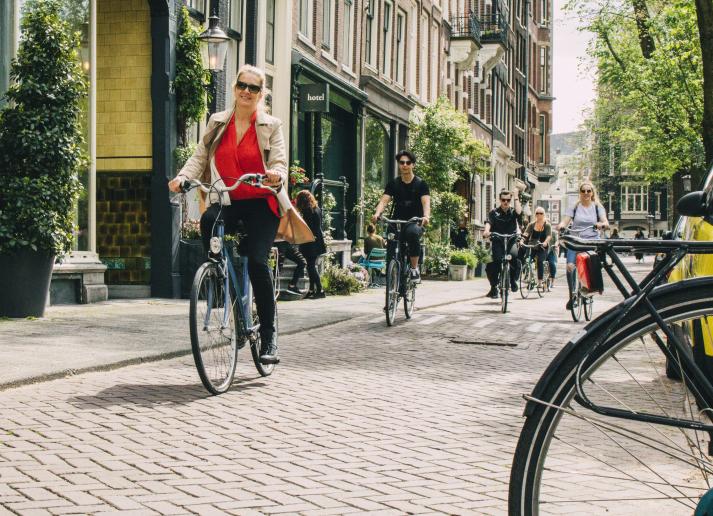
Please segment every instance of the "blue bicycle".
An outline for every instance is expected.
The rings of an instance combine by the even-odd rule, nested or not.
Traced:
[[[190,331],[193,356],[202,383],[209,392],[217,395],[225,392],[230,388],[236,369],[238,351],[249,341],[253,361],[260,375],[267,376],[273,372],[275,364],[264,364],[260,362],[261,347],[260,326],[248,273],[247,257],[233,254],[225,244],[225,226],[221,207],[213,229],[208,260],[200,266],[195,275],[190,296]],[[233,190],[243,183],[268,190],[276,194],[274,189],[261,183],[264,176],[256,174],[246,174],[229,187],[201,183],[197,180],[185,181],[182,186],[184,193],[196,187],[207,193],[222,194]],[[279,277],[277,249],[273,247],[270,260],[275,299],[279,292],[276,284]],[[274,322],[276,339],[278,332],[277,307]],[[233,264],[233,258],[237,259],[237,269]]]

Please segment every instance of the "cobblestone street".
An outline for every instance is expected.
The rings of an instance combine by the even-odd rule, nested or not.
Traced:
[[[2,433],[0,440],[0,514],[79,514],[113,512],[144,514],[345,514],[501,514],[505,513],[510,465],[522,421],[523,393],[528,393],[552,357],[579,328],[563,309],[565,288],[562,281],[546,298],[522,300],[515,294],[510,313],[500,315],[498,302],[484,298],[420,310],[410,322],[399,312],[395,326],[388,329],[377,303],[372,313],[310,331],[289,335],[281,340],[282,361],[271,378],[258,377],[248,353],[242,351],[234,387],[222,396],[209,396],[201,386],[190,356],[72,377],[1,391]],[[595,315],[612,304],[614,293],[596,300]]]

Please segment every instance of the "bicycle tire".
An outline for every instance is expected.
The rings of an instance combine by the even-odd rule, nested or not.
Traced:
[[[592,320],[593,314],[593,303],[594,301],[593,297],[583,297],[582,300],[584,317],[586,321]]]
[[[394,258],[388,263],[386,278],[386,294],[385,307],[386,321],[388,326],[393,326],[398,304],[399,288],[399,264]]]
[[[235,373],[237,358],[237,340],[235,314],[232,294],[229,289],[226,297],[225,288],[225,277],[217,263],[207,262],[200,267],[195,275],[190,297],[189,320],[192,353],[199,376],[205,388],[214,395],[222,394],[229,389]],[[226,305],[229,311],[226,316]]]
[[[505,260],[505,265],[502,269],[501,274],[500,288],[501,292],[501,312],[506,313],[507,311],[508,299],[510,287],[509,280],[509,263]]]
[[[525,410],[526,420],[521,431],[512,464],[509,491],[509,515],[514,516],[538,515],[551,505],[559,513],[601,513],[620,510],[623,503],[631,501],[639,515],[655,512],[644,506],[649,493],[658,512],[665,513],[664,502],[680,509],[681,499],[689,499],[686,507],[691,508],[709,488],[695,465],[713,474],[713,464],[707,459],[706,440],[691,437],[696,431],[643,423],[598,415],[572,402],[576,392],[575,376],[578,366],[583,360],[582,381],[590,398],[610,396],[609,401],[599,402],[608,406],[624,406],[631,411],[650,411],[627,403],[668,402],[675,408],[687,401],[687,408],[680,407],[686,417],[697,418],[695,395],[682,396],[671,391],[673,382],[663,383],[665,364],[663,352],[653,357],[639,348],[646,348],[649,335],[659,329],[650,315],[640,303],[616,328],[604,343],[596,346],[597,340],[623,310],[621,304],[599,317],[561,351],[544,372],[532,394],[539,402],[529,400]],[[708,277],[656,288],[649,296],[657,311],[670,324],[680,324],[688,319],[705,320],[709,337],[713,323],[713,278]],[[661,451],[661,442],[677,444],[673,437],[690,447],[690,463],[683,466]],[[648,360],[653,371],[646,374],[628,369],[628,362],[645,366]],[[665,456],[666,466],[648,465],[643,461],[653,461],[656,453]],[[557,481],[574,484],[576,493],[561,497],[568,487],[558,488]],[[629,449],[621,444],[627,436],[642,435],[644,440],[635,440]],[[666,494],[660,486],[673,486],[674,498],[661,500]],[[634,483],[637,495],[627,498],[628,482]],[[690,394],[689,384],[681,382],[679,389]],[[636,425],[645,425],[641,434],[632,433]],[[631,457],[645,447],[645,457]],[[569,471],[569,460],[576,465],[577,472]],[[676,416],[676,412],[669,413],[660,406],[663,414]],[[567,442],[570,433],[577,446]],[[607,463],[610,454],[615,465]],[[681,446],[675,450],[686,452],[685,447]],[[662,396],[655,390],[660,384]],[[606,431],[617,436],[613,440]],[[586,508],[580,504],[593,503]],[[678,492],[690,493],[683,497]]]
[[[574,322],[579,322],[581,319],[582,313],[582,303],[583,299],[579,292],[579,288],[580,286],[578,278],[575,272],[574,283],[574,293],[570,295],[572,296],[572,302],[570,310],[571,315]]]
[[[522,269],[520,276],[519,282],[520,290],[520,294],[523,299],[529,298],[532,272],[530,260],[526,260],[525,265]]]
[[[416,286],[415,282],[409,279],[406,284],[403,302],[405,315],[407,319],[411,319],[414,310]]]

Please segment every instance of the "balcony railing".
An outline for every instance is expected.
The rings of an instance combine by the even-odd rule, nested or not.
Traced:
[[[464,39],[470,39],[476,43],[480,48],[481,40],[481,31],[478,19],[471,13],[467,14],[469,15],[453,17],[451,20],[452,27],[450,36],[451,40]]]
[[[507,47],[508,35],[508,23],[504,16],[500,12],[484,16],[480,21],[480,26],[481,32],[480,39],[483,44],[492,43],[497,43]]]

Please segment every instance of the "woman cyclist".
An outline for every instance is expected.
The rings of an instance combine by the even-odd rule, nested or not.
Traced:
[[[593,184],[587,180],[580,184],[579,191],[579,200],[575,205],[567,209],[566,214],[558,227],[559,231],[565,228],[572,222],[572,228],[578,237],[586,239],[596,239],[600,238],[599,230],[609,228],[605,208],[598,202]],[[566,255],[567,269],[566,273],[570,296],[565,309],[571,309],[573,298],[575,266],[577,251],[567,249]]]
[[[543,288],[544,270],[544,262],[546,261],[552,236],[552,229],[550,223],[546,220],[545,211],[543,207],[537,207],[535,211],[535,221],[530,223],[523,233],[524,242],[528,245],[535,245],[538,247],[530,249],[536,261],[537,271],[537,276],[539,287]],[[524,263],[525,253],[528,248],[522,248],[520,260]]]
[[[169,182],[169,190],[178,193],[184,181],[200,177],[202,181],[231,187],[235,180],[248,173],[265,174],[264,186],[286,185],[287,171],[285,147],[280,120],[265,113],[263,107],[266,77],[264,71],[253,66],[245,65],[240,68],[232,86],[235,102],[231,109],[211,115],[204,135],[193,154],[174,180]],[[220,195],[211,192],[207,200],[210,205],[201,217],[200,224],[203,243],[207,253],[214,224],[222,204],[226,233],[235,231],[238,221],[243,220],[247,236],[240,249],[248,258],[248,272],[254,292],[257,311],[260,321],[260,334],[262,345],[260,361],[265,364],[279,363],[274,332],[275,303],[272,280],[268,259],[279,225],[279,207],[276,199],[269,191],[242,183],[236,190]],[[210,163],[213,158],[217,172],[211,170]]]

